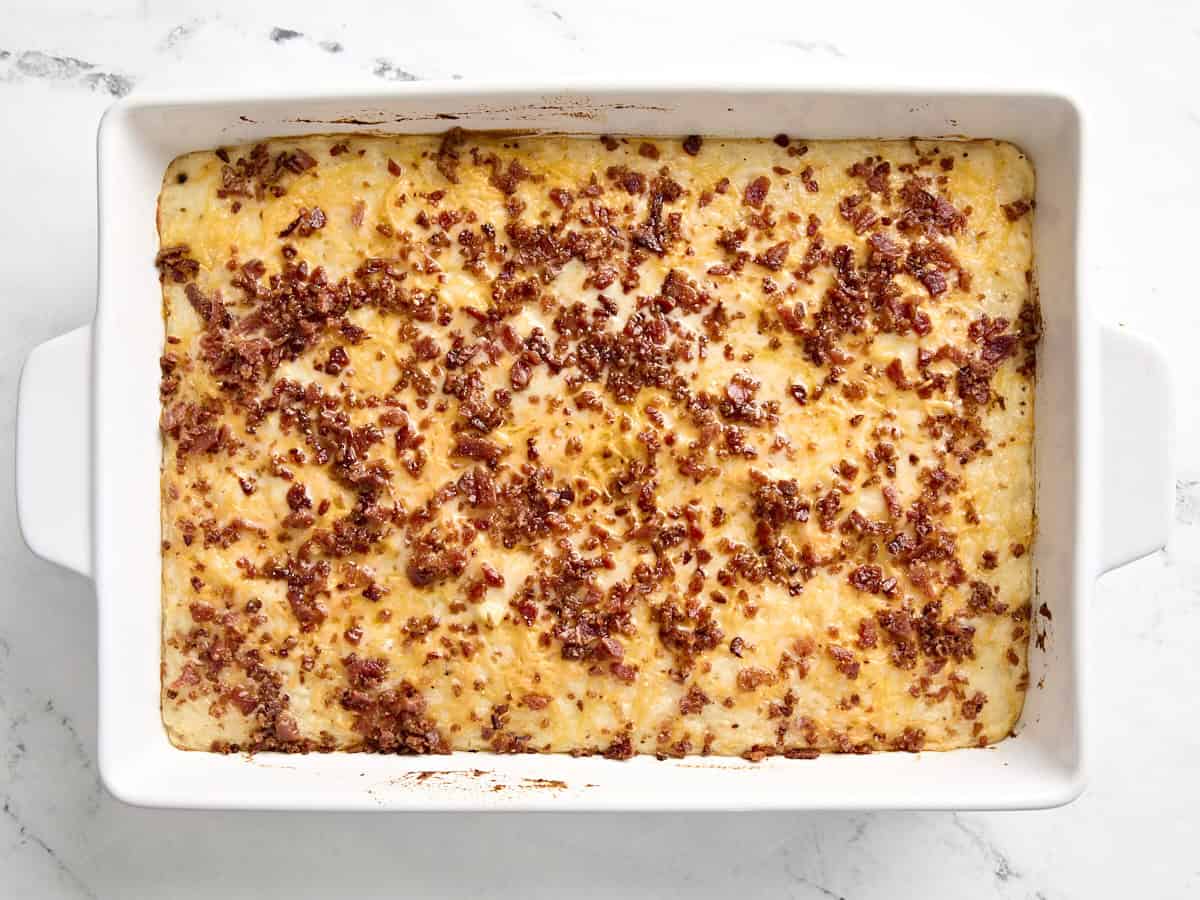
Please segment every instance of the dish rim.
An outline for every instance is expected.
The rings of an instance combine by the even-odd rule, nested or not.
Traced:
[[[111,549],[103,522],[105,479],[100,410],[105,406],[103,366],[116,355],[105,351],[113,334],[110,323],[112,286],[105,279],[112,269],[105,263],[112,244],[106,239],[106,205],[111,195],[106,189],[106,146],[132,115],[149,111],[209,111],[221,107],[285,103],[307,106],[324,103],[347,104],[395,103],[413,99],[461,101],[466,98],[542,97],[562,101],[584,98],[593,100],[645,96],[668,96],[677,102],[684,100],[781,96],[795,99],[820,95],[851,99],[867,96],[900,99],[918,97],[931,104],[948,99],[976,103],[1019,100],[1026,103],[1042,102],[1057,106],[1075,125],[1077,142],[1073,148],[1077,172],[1081,162],[1082,120],[1076,103],[1059,92],[1014,90],[988,91],[971,88],[868,88],[852,85],[825,86],[698,84],[574,84],[549,90],[522,84],[450,82],[430,82],[405,85],[384,91],[351,91],[332,89],[299,92],[289,89],[238,92],[201,90],[184,95],[162,94],[136,95],[118,103],[105,114],[99,132],[100,224],[100,293],[93,339],[93,409],[97,411],[93,424],[97,447],[95,470],[93,550],[101,625],[101,743],[100,770],[108,790],[129,802],[147,805],[209,805],[194,790],[184,795],[150,788],[115,757],[121,749],[120,740],[107,725],[106,702],[113,699],[107,689],[115,652],[104,627],[112,618],[107,615]],[[1022,808],[1057,805],[1071,800],[1083,789],[1085,765],[1084,748],[1080,740],[1075,764],[1055,773],[1045,790],[1006,797],[994,790],[961,791],[962,803],[924,802],[915,793],[878,802],[847,800],[835,804],[807,803],[795,796],[760,797],[748,807],[805,809],[828,808]],[[1095,380],[1095,328],[1081,299],[1080,272],[1078,264],[1080,196],[1077,183],[1075,187],[1072,228],[1076,254],[1072,262],[1076,291],[1071,300],[1076,318],[1075,364],[1078,394],[1074,417],[1079,441],[1074,459],[1077,477],[1092,467],[1086,439],[1096,426],[1089,383]],[[1094,529],[1086,513],[1091,501],[1087,478],[1080,478],[1080,489],[1076,491],[1076,524],[1071,550],[1075,568],[1073,652],[1069,661],[1076,689],[1071,711],[1077,736],[1084,734],[1082,632],[1087,594],[1096,571]],[[675,794],[664,801],[639,804],[588,801],[584,796],[560,798],[553,808],[621,808],[666,809],[730,808],[728,799],[718,799],[715,803],[685,802]],[[240,806],[259,808],[367,808],[366,802],[324,805],[319,800],[256,802],[250,796]],[[492,808],[493,804],[412,803],[386,803],[387,808]],[[523,803],[519,795],[498,808],[550,808],[526,795]],[[333,128],[309,128],[307,133],[363,129],[359,124],[323,121]],[[476,762],[486,758],[500,771],[506,758],[488,754],[455,754]],[[763,771],[779,765],[769,764],[720,766],[716,768]],[[426,134],[454,126],[456,119],[424,119],[432,126],[445,122],[445,127],[423,129]],[[725,130],[698,131],[702,134],[728,134]],[[856,760],[852,756],[835,763],[840,766]],[[585,133],[604,133],[601,129],[577,129]],[[956,755],[989,751],[955,750]],[[605,765],[637,766],[640,761]],[[929,752],[915,758],[949,755]],[[786,761],[790,765],[813,765],[803,761]],[[991,134],[987,136],[1012,140],[1008,135]],[[384,123],[374,123],[365,130],[375,130]],[[228,808],[228,801],[210,804]],[[609,130],[613,133],[627,134],[635,131]],[[657,767],[671,764],[649,760]],[[1044,412],[1039,404],[1038,422]],[[686,133],[671,128],[670,134]],[[172,753],[191,754],[171,748]],[[303,125],[318,124],[308,119]],[[842,137],[863,137],[861,133]],[[1034,166],[1042,172],[1037,158]]]

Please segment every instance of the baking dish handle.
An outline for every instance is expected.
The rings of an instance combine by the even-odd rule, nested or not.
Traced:
[[[21,375],[18,396],[16,453],[16,491],[20,529],[29,548],[40,557],[85,575],[90,575],[91,442],[90,437],[91,407],[91,326],[85,326],[35,347],[26,360]]]
[[[1103,511],[1101,573],[1106,572],[1165,547],[1172,519],[1174,492],[1172,453],[1173,401],[1167,361],[1162,351],[1144,338],[1118,327],[1104,326],[1101,341],[1102,354],[1103,480]]]

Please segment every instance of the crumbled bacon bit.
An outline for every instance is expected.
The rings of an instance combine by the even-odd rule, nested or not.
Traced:
[[[460,575],[466,569],[467,555],[463,550],[448,543],[435,528],[420,537],[413,546],[406,569],[406,574],[413,587],[426,587]]]
[[[483,462],[493,467],[506,452],[506,448],[485,438],[469,436],[460,436],[451,451],[451,456],[475,460]]]
[[[409,754],[448,753],[449,745],[433,720],[428,717],[428,704],[424,697],[411,683],[405,681],[394,687],[348,688],[341,693],[340,703],[343,708],[355,714],[353,729],[362,736],[365,748],[375,752]]]
[[[786,263],[790,247],[790,242],[784,241],[772,246],[755,257],[754,262],[773,271],[779,271]]]
[[[961,711],[964,718],[968,720],[974,720],[987,702],[987,695],[981,691],[976,691],[971,697],[963,701],[961,707]]]
[[[711,704],[712,701],[707,694],[696,685],[692,685],[684,696],[679,701],[680,715],[688,715],[699,714],[705,706]]]
[[[552,698],[548,695],[535,692],[524,694],[521,700],[521,705],[532,710],[541,710],[548,706]]]
[[[510,196],[514,194],[522,181],[529,179],[531,175],[530,171],[516,159],[510,160],[507,169],[502,168],[500,161],[497,157],[492,157],[492,173],[489,179],[489,183],[498,189],[504,194]]]
[[[302,208],[295,219],[290,223],[277,235],[281,238],[286,238],[294,234],[299,237],[308,237],[325,226],[326,222],[326,217],[323,211],[317,206],[312,209]]]
[[[758,667],[746,667],[739,670],[736,680],[739,688],[744,691],[751,692],[765,684],[774,684],[775,676],[768,670]]]
[[[827,647],[827,653],[834,662],[838,671],[848,679],[853,680],[857,679],[861,666],[851,651],[837,645],[831,644]]]
[[[334,375],[338,374],[349,365],[349,357],[344,348],[339,345],[330,349],[325,365],[325,370],[327,374]]]
[[[550,199],[561,209],[566,210],[570,208],[574,201],[574,196],[570,191],[559,188],[552,188],[549,193]]]
[[[635,246],[660,255],[664,254],[668,246],[678,234],[678,214],[673,213],[664,221],[663,216],[664,203],[674,202],[682,195],[682,188],[678,183],[666,177],[660,176],[651,182],[647,221],[630,229],[630,239]]]
[[[629,733],[625,732],[613,740],[603,752],[603,754],[606,758],[614,760],[623,760],[632,758],[635,752],[633,746],[631,737]]]
[[[466,142],[465,132],[460,128],[456,127],[447,131],[443,136],[435,157],[435,164],[438,171],[450,182],[455,184],[459,183],[458,166],[460,161],[459,152]]]
[[[307,492],[305,485],[295,481],[287,491],[286,499],[289,507],[292,511],[297,511],[311,508],[312,502]]]
[[[892,745],[894,749],[907,752],[918,752],[924,747],[926,736],[923,729],[907,727],[899,737],[894,740]]]
[[[1013,222],[1017,221],[1032,209],[1032,204],[1023,198],[1016,201],[1002,205],[1002,209],[1008,221]]]
[[[822,531],[829,532],[833,530],[838,512],[841,506],[841,492],[835,488],[823,495],[815,504],[818,514],[818,521]]]
[[[904,210],[897,222],[897,226],[901,232],[919,230],[931,238],[936,232],[947,236],[962,230],[966,223],[966,216],[945,198],[929,192],[930,181],[927,177],[913,176],[900,188],[900,197],[905,206]]]
[[[181,467],[184,458],[193,453],[205,453],[212,455],[230,448],[234,442],[228,424],[218,424],[224,409],[220,401],[210,398],[198,403],[181,401],[164,410],[160,422],[162,433],[177,440],[176,451],[177,460]]]
[[[609,672],[618,680],[626,684],[632,684],[636,682],[638,667],[618,662],[613,662],[609,664]]]
[[[753,504],[752,515],[775,529],[779,529],[788,522],[808,522],[811,505],[801,494],[798,483],[793,479],[775,481],[765,481],[757,486],[752,494]]]
[[[748,183],[743,195],[743,204],[756,209],[761,209],[771,186],[770,178],[763,176],[759,176]]]
[[[843,219],[851,224],[856,234],[861,234],[871,228],[879,219],[878,214],[860,195],[850,195],[842,199],[839,204],[839,211]]]
[[[198,602],[191,602],[189,609],[192,620],[198,623],[211,622],[216,616],[216,611],[211,605]]]
[[[848,579],[850,584],[860,591],[871,593],[880,593],[884,579],[882,569],[875,565],[862,565],[851,571]]]
[[[884,372],[897,388],[905,389],[910,385],[905,374],[902,361],[898,358],[893,358],[886,368]]]
[[[160,273],[160,280],[165,282],[169,279],[177,283],[185,283],[195,278],[200,269],[200,263],[190,256],[190,247],[184,243],[161,249],[155,259],[155,264],[158,268]]]
[[[861,649],[870,649],[878,646],[878,634],[876,623],[869,619],[863,619],[859,624],[857,646]]]

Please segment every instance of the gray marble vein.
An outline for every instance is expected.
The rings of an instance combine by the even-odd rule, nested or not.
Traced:
[[[52,864],[57,874],[73,894],[91,898],[98,897],[91,889],[60,857],[53,847],[24,824],[12,807],[9,799],[5,797],[0,811],[16,832],[19,845],[31,844],[42,852]]]
[[[809,40],[787,39],[780,42],[787,46],[808,54],[823,54],[837,58],[845,58],[847,54],[836,45],[828,41],[820,40]]]
[[[269,37],[273,43],[280,44],[305,36],[302,32],[286,28],[276,27],[271,30]]]
[[[577,33],[560,10],[536,0],[530,0],[529,9],[543,19],[549,19],[550,23],[565,40],[575,41],[578,37]]]
[[[814,892],[821,897],[832,898],[832,900],[851,900],[847,896],[836,892],[795,871],[790,864],[784,863],[783,870],[796,885],[802,886],[809,892]]]
[[[372,69],[372,74],[378,78],[390,81],[404,81],[408,82],[420,80],[419,76],[386,58],[377,58]]]
[[[952,819],[955,829],[967,839],[969,843],[988,859],[992,865],[995,878],[1002,883],[1021,876],[1014,868],[1007,854],[1000,848],[986,835],[979,830],[973,827],[959,814],[953,814]]]
[[[167,33],[159,46],[164,50],[171,50],[181,46],[191,39],[200,24],[192,22],[173,26]]]
[[[1180,524],[1189,525],[1200,523],[1200,481],[1192,480],[1181,480],[1176,482],[1176,502],[1175,511],[1177,520]]]
[[[0,75],[0,79],[15,81],[27,79],[79,84],[116,98],[123,97],[132,90],[135,82],[132,77],[117,71],[107,71],[99,69],[97,64],[70,56],[56,55],[39,50],[0,50],[0,62],[9,62],[9,68]]]

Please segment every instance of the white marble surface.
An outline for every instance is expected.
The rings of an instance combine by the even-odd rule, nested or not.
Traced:
[[[809,4],[742,2],[707,12],[698,3],[596,2],[401,4],[282,2],[211,0],[7,0],[0,5],[0,305],[0,573],[0,897],[410,896],[727,896],[995,898],[1195,897],[1200,894],[1199,667],[1194,643],[1200,628],[1200,424],[1191,407],[1200,386],[1200,283],[1194,273],[1200,190],[1200,3],[1006,2],[976,12],[971,5],[836,3],[825,13]],[[747,73],[814,82],[869,68],[897,81],[984,73],[1001,85],[1011,67],[1074,90],[1087,104],[1090,161],[1087,231],[1097,310],[1158,339],[1171,355],[1180,398],[1177,530],[1169,550],[1104,578],[1096,591],[1090,650],[1094,684],[1092,782],[1085,797],[1063,810],[1016,814],[542,816],[382,816],[160,812],[128,808],[108,797],[98,783],[95,762],[95,616],[90,583],[34,559],[19,539],[11,497],[15,395],[20,364],[29,348],[90,318],[95,274],[94,135],[99,115],[115,96],[159,84],[291,79],[376,85],[383,79],[670,75],[736,79]]]

